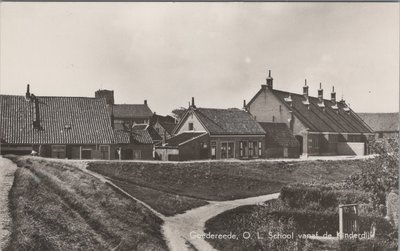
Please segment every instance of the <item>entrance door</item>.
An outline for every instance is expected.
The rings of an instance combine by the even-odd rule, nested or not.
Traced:
[[[298,140],[300,147],[299,151],[301,156],[302,153],[303,155],[303,137],[299,135],[297,135],[294,137]]]

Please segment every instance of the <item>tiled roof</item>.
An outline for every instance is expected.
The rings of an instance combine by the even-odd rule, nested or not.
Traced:
[[[166,141],[166,146],[173,146],[175,147],[179,145],[180,144],[195,138],[206,134],[206,132],[184,132],[182,133],[177,135],[173,137],[172,137]]]
[[[129,144],[131,140],[130,137],[130,132],[126,131],[127,130],[115,129],[114,131],[115,143],[120,144]]]
[[[146,125],[134,125],[132,128],[132,138],[135,142],[143,144],[153,144],[153,140],[148,130],[147,129],[148,126]]]
[[[211,135],[263,135],[266,133],[262,128],[250,114],[245,111],[236,108],[226,109],[202,108],[191,108],[191,111],[193,111]]]
[[[378,132],[380,131],[384,132],[388,132],[399,131],[399,113],[358,113],[358,114],[364,121],[366,123],[375,131]]]
[[[306,99],[303,95],[272,89],[272,93],[284,104],[288,107],[299,120],[312,132],[327,132],[350,133],[372,133],[371,129],[359,117],[359,116],[342,102],[336,102],[338,109],[336,110],[333,109],[334,103],[330,100],[323,99],[324,109],[318,106],[319,100],[318,98],[309,96],[309,108],[302,102]],[[289,95],[290,93],[292,101],[292,107],[285,100]],[[255,99],[263,90],[262,88],[249,103],[248,107]],[[349,109],[348,113],[343,109]]]
[[[297,140],[293,135],[288,127],[285,123],[269,123],[261,122],[260,124],[267,134],[266,135],[266,140],[268,145],[276,145],[284,147],[297,147],[299,146],[299,142]]]
[[[26,100],[24,96],[6,95],[0,95],[0,137],[2,142],[13,144],[108,144],[113,143],[114,139],[110,118],[107,111],[105,99],[80,97],[37,97],[39,106],[40,125],[41,129],[33,129],[33,123],[35,116],[35,109],[34,102]]]
[[[128,119],[131,118],[150,118],[153,114],[149,107],[145,104],[117,104],[113,105],[110,105],[108,109],[111,114],[111,111],[115,119],[122,118]]]
[[[162,139],[162,138],[153,127],[148,125],[149,124],[135,124],[134,126],[133,124],[133,129],[138,130],[147,130],[148,134],[149,134],[153,141],[161,141]]]

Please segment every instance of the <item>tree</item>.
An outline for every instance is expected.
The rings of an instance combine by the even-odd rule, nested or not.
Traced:
[[[177,109],[172,110],[172,114],[178,121],[183,117],[187,110],[187,108],[181,107],[179,108],[175,108]]]
[[[369,164],[362,167],[361,172],[351,175],[346,181],[348,185],[367,191],[372,192],[375,196],[374,200],[376,205],[385,204],[385,196],[393,189],[397,189],[399,184],[399,174],[398,170],[399,166],[399,143],[398,138],[390,138],[383,141],[374,141],[370,143],[370,149],[374,152],[375,156]]]

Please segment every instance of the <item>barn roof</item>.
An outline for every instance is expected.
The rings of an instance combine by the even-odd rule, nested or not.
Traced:
[[[114,118],[128,119],[133,118],[150,118],[153,114],[151,110],[148,106],[147,104],[115,104],[109,106],[109,112],[113,114]]]
[[[153,127],[146,124],[135,124],[137,125],[133,125],[132,130],[133,132],[138,131],[136,132],[142,134],[141,139],[141,143],[149,143],[149,139],[153,140],[152,141],[151,143],[153,143],[155,141],[161,141],[162,139],[161,137]]]
[[[266,139],[269,144],[276,145],[284,147],[297,147],[299,146],[299,142],[297,140],[293,135],[288,127],[285,123],[271,123],[261,122],[259,123],[266,132]]]
[[[364,122],[368,124],[374,131],[379,132],[379,131],[384,132],[390,132],[399,131],[399,113],[358,113],[358,114]]]
[[[372,131],[366,123],[349,107],[343,102],[336,102],[337,110],[331,108],[335,105],[333,101],[325,99],[323,100],[324,108],[319,107],[319,98],[309,96],[309,108],[303,103],[305,99],[304,95],[278,90],[265,88],[261,88],[259,92],[254,96],[247,106],[248,108],[263,91],[270,91],[279,99],[282,104],[286,105],[301,122],[312,132],[325,132],[348,133],[371,133]],[[292,101],[291,107],[285,99],[290,96]]]
[[[35,102],[26,100],[25,96],[7,95],[0,95],[0,137],[2,143],[17,144],[110,144],[114,142],[114,137],[110,118],[107,111],[105,99],[81,97],[56,97],[42,96],[36,97],[38,101],[38,109],[39,113],[40,129],[34,129],[33,124],[35,117]]]

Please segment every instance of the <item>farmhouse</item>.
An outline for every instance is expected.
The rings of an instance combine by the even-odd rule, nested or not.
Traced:
[[[160,147],[156,147],[156,152],[160,155],[177,155],[173,157],[161,156],[161,159],[170,159],[172,158],[181,160],[204,159],[224,159],[235,158],[244,159],[263,158],[265,145],[265,132],[262,128],[253,118],[248,112],[236,108],[226,109],[203,108],[195,107],[194,98],[192,98],[192,103],[173,131],[174,136],[168,140],[164,146]]]
[[[261,88],[245,107],[254,117],[258,122],[264,122],[285,123],[296,138],[300,144],[300,153],[306,156],[311,155],[365,155],[368,151],[365,143],[373,137],[373,133],[370,127],[348,106],[344,100],[338,101],[333,87],[330,100],[324,99],[322,85],[318,90],[318,97],[309,96],[307,81],[303,87],[303,94],[297,94],[279,90],[273,89],[273,79],[270,72],[266,80],[266,84],[261,85]]]
[[[375,134],[375,138],[379,140],[380,139],[390,138],[399,136],[399,113],[358,113],[362,120],[371,127]]]
[[[6,95],[0,95],[0,122],[1,154],[29,154],[34,153],[44,157],[78,159],[152,159],[153,147],[151,137],[140,130],[125,131],[123,128],[113,129],[105,98],[71,97],[37,96],[31,93],[28,84],[26,96]],[[121,157],[117,153],[119,149]]]

